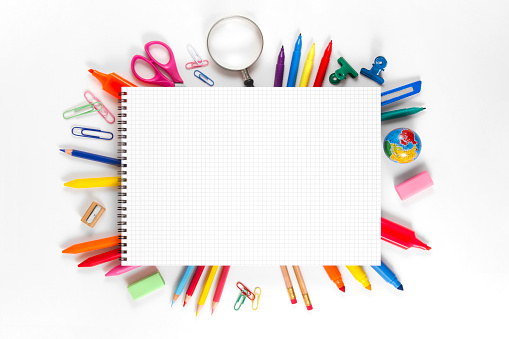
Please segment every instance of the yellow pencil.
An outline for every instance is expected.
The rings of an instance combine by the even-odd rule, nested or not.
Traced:
[[[212,284],[216,273],[218,269],[218,266],[212,266],[207,277],[205,284],[203,287],[197,306],[196,317],[203,307],[205,303]]]
[[[89,178],[77,179],[64,183],[64,186],[78,189],[81,188],[107,187],[120,186],[120,177],[104,177],[100,178]]]
[[[366,289],[371,290],[371,285],[363,269],[359,266],[346,266],[356,280],[363,285]]]
[[[309,80],[311,72],[313,66],[313,62],[315,53],[315,45],[314,42],[307,56],[303,70],[300,82],[299,87],[307,87]]]

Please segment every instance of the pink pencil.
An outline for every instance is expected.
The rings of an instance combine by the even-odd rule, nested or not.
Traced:
[[[213,299],[212,310],[212,315],[219,302],[225,285],[230,268],[230,266],[223,266],[220,278],[218,283],[216,289]]]
[[[105,274],[106,277],[115,276],[121,275],[137,268],[141,266],[124,266],[118,265],[113,268]]]

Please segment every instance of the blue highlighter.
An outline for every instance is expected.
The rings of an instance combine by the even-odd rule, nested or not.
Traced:
[[[299,34],[299,36],[296,42],[292,57],[291,62],[287,84],[287,87],[295,87],[298,70],[300,62],[301,55],[302,43],[301,34]]]

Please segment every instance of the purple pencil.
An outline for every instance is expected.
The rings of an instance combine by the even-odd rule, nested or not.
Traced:
[[[276,66],[274,83],[274,87],[282,87],[284,72],[284,64],[285,56],[284,51],[284,47],[283,45],[279,54],[278,59]]]

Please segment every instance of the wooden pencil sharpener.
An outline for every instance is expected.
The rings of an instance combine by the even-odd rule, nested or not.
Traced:
[[[105,211],[105,207],[94,201],[87,210],[83,216],[81,220],[84,223],[88,226],[92,228],[94,227]]]

